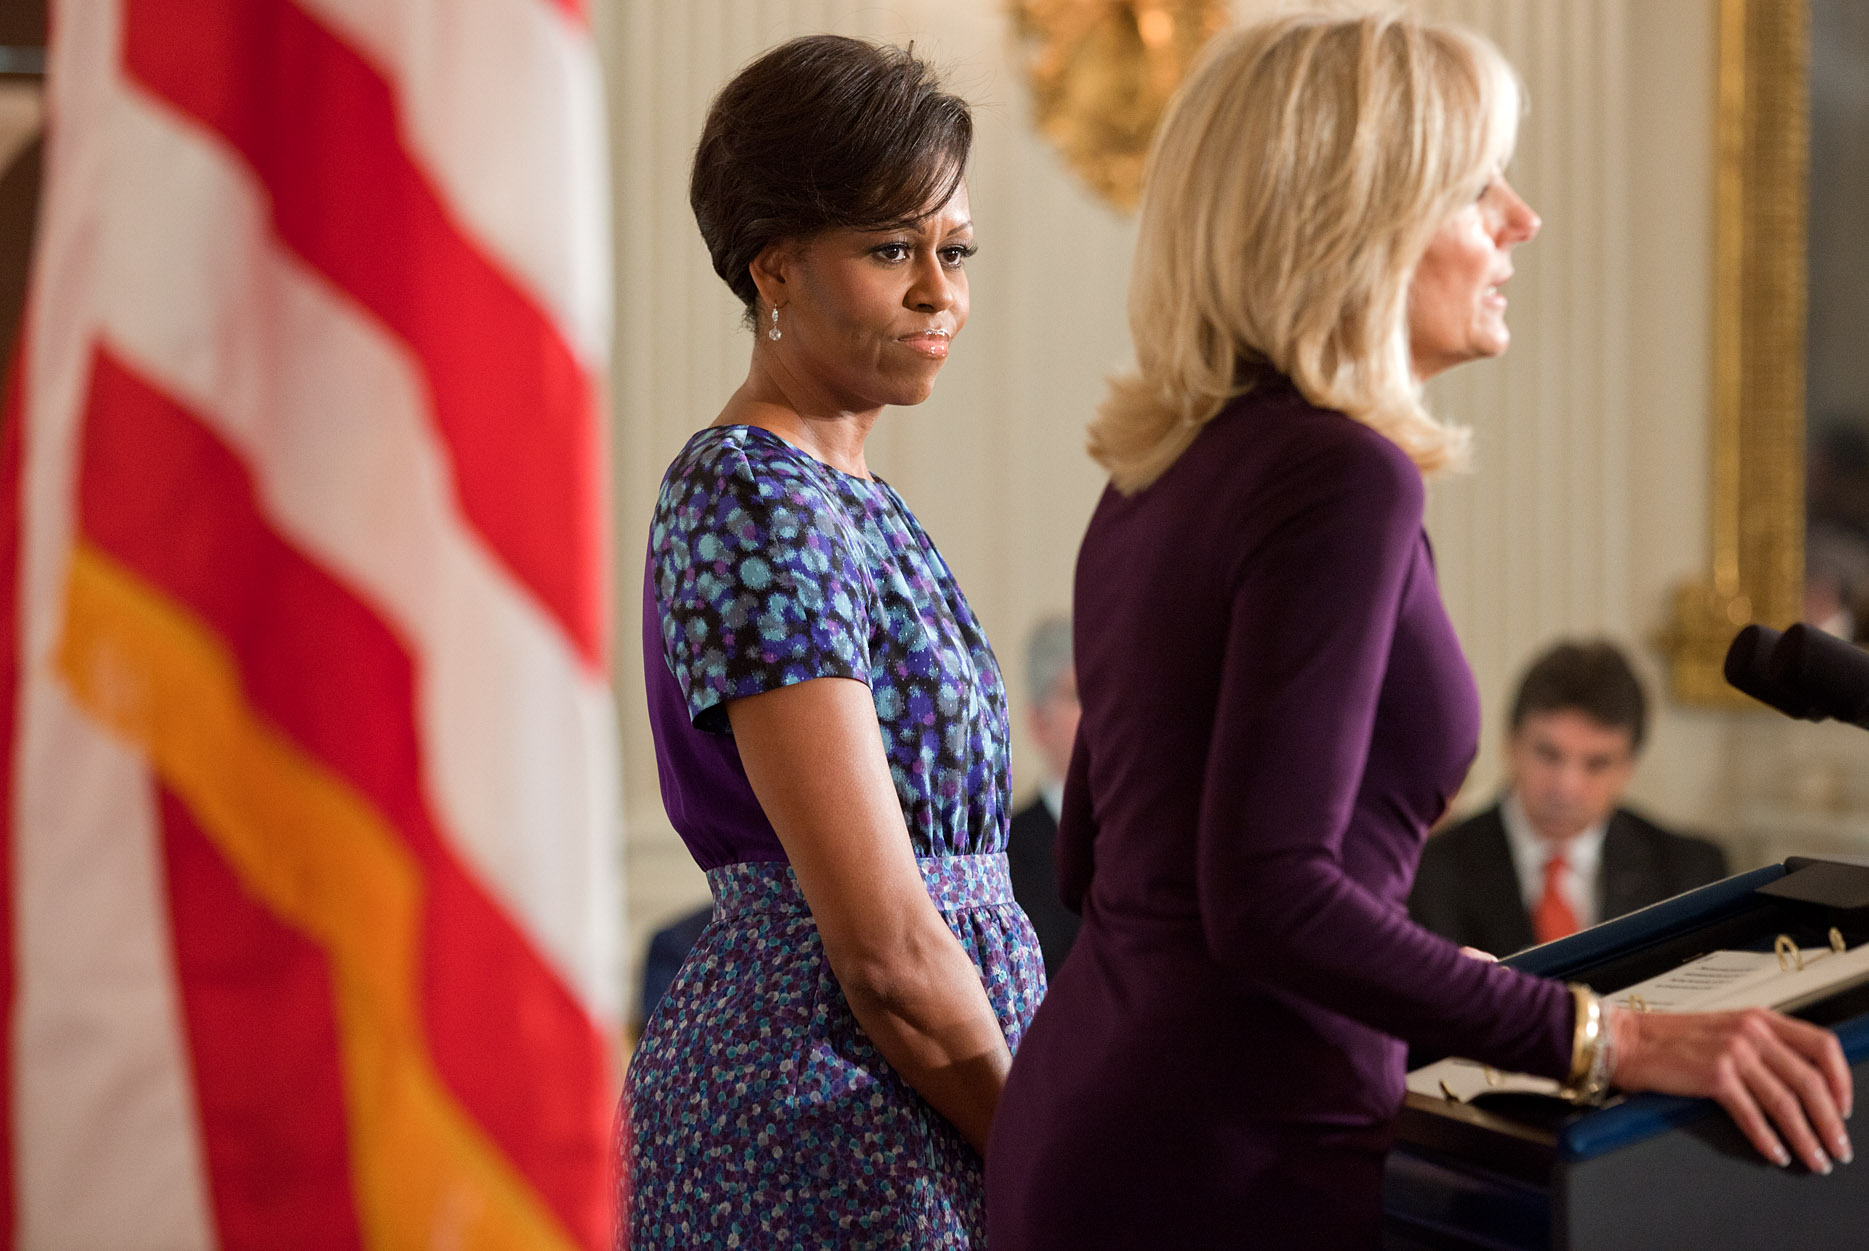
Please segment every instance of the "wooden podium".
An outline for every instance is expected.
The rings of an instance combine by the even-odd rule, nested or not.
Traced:
[[[1869,1244],[1869,1117],[1848,1124],[1859,1159],[1822,1178],[1795,1164],[1783,1170],[1762,1159],[1713,1101],[1644,1094],[1619,1098],[1600,1108],[1580,1109],[1537,1095],[1489,1093],[1468,1104],[1410,1093],[1399,1119],[1384,1186],[1385,1246],[1392,1251],[1435,1249],[1632,1249],[1861,1251]],[[1781,933],[1805,947],[1823,945],[1834,927],[1850,948],[1869,941],[1869,861],[1794,859],[1743,874],[1505,960],[1514,967],[1613,993],[1718,949],[1769,949]],[[1836,1030],[1852,1068],[1859,1106],[1869,1106],[1869,984],[1858,984],[1801,1009],[1796,1015]]]

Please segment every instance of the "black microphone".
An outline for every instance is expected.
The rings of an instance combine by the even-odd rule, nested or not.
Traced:
[[[1772,680],[1808,699],[1809,712],[1798,714],[1817,720],[1832,718],[1869,729],[1869,653],[1842,639],[1801,622],[1788,628],[1772,649],[1766,664]]]
[[[1723,666],[1724,677],[1730,685],[1745,694],[1795,718],[1811,718],[1811,700],[1772,675],[1769,662],[1783,636],[1780,631],[1753,623],[1741,629],[1730,644]]]
[[[1833,718],[1869,729],[1869,652],[1801,622],[1781,632],[1755,624],[1741,629],[1729,647],[1722,672],[1734,688],[1794,718],[1817,721]]]

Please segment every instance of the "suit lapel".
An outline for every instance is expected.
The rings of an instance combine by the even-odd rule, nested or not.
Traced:
[[[1519,879],[1512,857],[1499,807],[1495,805],[1484,814],[1484,837],[1475,839],[1466,871],[1473,887],[1468,896],[1474,918],[1487,934],[1493,936],[1494,954],[1505,955],[1532,945],[1535,941],[1530,918],[1523,904]]]
[[[1599,919],[1608,920],[1635,910],[1651,902],[1652,884],[1658,877],[1653,860],[1652,849],[1638,836],[1622,813],[1618,811],[1611,816],[1604,839],[1599,886]]]

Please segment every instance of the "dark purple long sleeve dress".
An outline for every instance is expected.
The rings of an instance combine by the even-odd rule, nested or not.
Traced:
[[[1375,1245],[1386,1129],[1401,1102],[1406,1039],[1526,1072],[1563,1077],[1569,1062],[1574,1010],[1564,987],[1472,959],[1410,921],[1404,908],[1427,828],[1444,810],[1476,751],[1479,715],[1475,685],[1441,601],[1422,521],[1423,481],[1405,453],[1370,427],[1309,403],[1277,377],[1230,404],[1155,484],[1130,498],[1108,490],[1089,525],[1076,572],[1076,662],[1084,710],[1059,831],[1061,889],[1085,923],[1017,1055],[988,1149],[989,1240],[994,1250]]]

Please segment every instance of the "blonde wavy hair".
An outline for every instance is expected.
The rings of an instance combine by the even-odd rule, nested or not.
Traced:
[[[1522,97],[1516,75],[1495,46],[1477,34],[1388,12],[1343,19],[1296,13],[1222,35],[1207,49],[1164,117],[1148,158],[1128,307],[1138,370],[1115,380],[1089,431],[1088,450],[1125,494],[1144,489],[1170,466],[1228,400],[1250,389],[1258,366],[1287,375],[1310,402],[1362,421],[1397,443],[1425,474],[1466,465],[1471,432],[1438,421],[1425,407],[1409,353],[1407,298],[1415,266],[1441,222],[1501,171],[1514,145]]]

